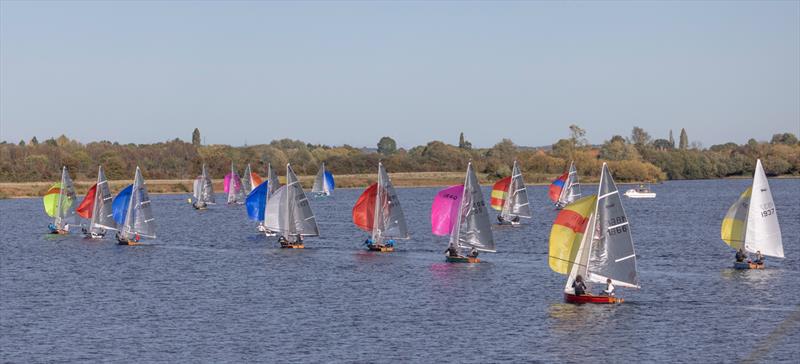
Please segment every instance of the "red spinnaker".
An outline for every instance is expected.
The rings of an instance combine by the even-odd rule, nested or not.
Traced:
[[[87,192],[87,194],[79,205],[76,210],[77,214],[82,217],[91,220],[92,216],[97,186],[97,184],[94,184]]]
[[[374,224],[375,207],[377,195],[377,183],[374,183],[364,190],[354,206],[352,212],[353,221],[356,226],[361,229],[368,232],[372,232]]]

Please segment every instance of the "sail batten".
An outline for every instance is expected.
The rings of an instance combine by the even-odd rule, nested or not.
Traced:
[[[120,233],[123,239],[133,240],[138,236],[154,239],[156,238],[155,229],[156,229],[155,220],[146,186],[139,167],[137,167],[135,175],[134,182],[130,187],[130,194],[124,219]]]

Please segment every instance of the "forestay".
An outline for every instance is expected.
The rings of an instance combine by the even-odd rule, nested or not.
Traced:
[[[501,210],[500,214],[505,220],[510,221],[517,217],[529,218],[532,216],[526,187],[524,183],[522,174],[519,168],[516,160],[515,159],[512,170],[512,174],[508,188],[506,197]]]

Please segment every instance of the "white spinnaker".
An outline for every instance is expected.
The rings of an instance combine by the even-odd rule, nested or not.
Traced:
[[[782,242],[782,238],[777,216],[777,213],[766,175],[765,175],[760,159],[757,162],[753,180],[752,189],[747,221],[745,239],[745,250],[752,252],[760,251],[764,255],[781,258],[784,257]]]

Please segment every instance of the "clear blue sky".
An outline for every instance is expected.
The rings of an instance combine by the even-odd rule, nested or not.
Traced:
[[[334,145],[372,146],[386,134],[406,148],[436,139],[456,144],[459,130],[478,147],[490,146],[506,136],[521,145],[545,145],[567,136],[569,123],[584,127],[591,142],[599,143],[615,134],[628,135],[635,124],[654,136],[666,138],[669,129],[687,128],[690,139],[706,146],[729,141],[767,140],[778,131],[800,133],[800,1],[751,2],[481,2],[99,2],[24,2],[0,1],[0,139],[15,142],[36,135],[40,140],[63,133],[84,142],[95,140],[146,143],[176,138],[190,140],[192,128],[199,127],[207,143],[256,144],[283,137]]]

